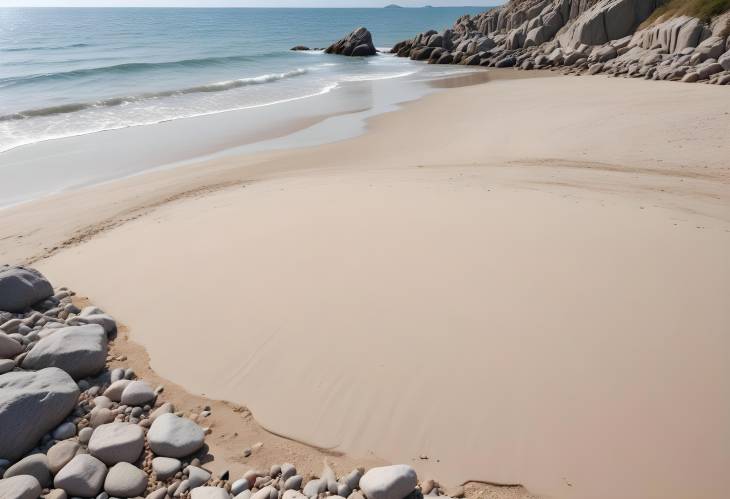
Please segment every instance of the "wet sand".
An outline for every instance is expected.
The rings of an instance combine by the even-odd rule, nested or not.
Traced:
[[[500,81],[442,92],[370,121],[368,134],[337,144],[237,158],[230,157],[88,189],[0,213],[3,258],[11,261],[32,260],[55,281],[85,293],[128,325],[133,339],[147,348],[154,370],[190,391],[247,405],[265,429],[335,451],[415,465],[421,475],[454,484],[469,480],[523,484],[536,494],[574,498],[723,497],[730,486],[723,474],[730,464],[729,328],[730,324],[730,183],[724,151],[730,106],[724,88],[583,77]]]

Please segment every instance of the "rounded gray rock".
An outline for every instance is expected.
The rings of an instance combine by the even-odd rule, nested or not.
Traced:
[[[0,375],[0,449],[0,457],[14,461],[21,457],[35,446],[42,437],[62,422],[75,407],[79,394],[78,386],[66,372],[54,367],[35,372],[15,371]]]
[[[121,397],[123,392],[126,388],[132,381],[124,379],[119,380],[115,381],[104,391],[103,396],[104,396],[115,402],[121,402]]]
[[[13,358],[24,351],[24,348],[22,344],[14,339],[3,332],[0,332],[0,359],[8,359]]]
[[[75,457],[59,471],[54,480],[54,487],[64,489],[69,496],[89,497],[95,497],[102,489],[107,472],[107,468],[101,461],[90,455],[86,454],[80,454]]]
[[[360,480],[359,484],[362,491],[368,499],[403,499],[413,491],[417,484],[417,475],[414,469],[409,465],[396,465],[372,468],[364,474]]]
[[[144,432],[140,426],[129,423],[115,422],[98,426],[94,431],[88,444],[89,452],[95,457],[99,459],[109,466],[120,462],[134,463],[138,459],[144,447]]]
[[[243,478],[237,480],[232,484],[231,489],[231,493],[236,496],[249,489],[250,485],[247,479]]]
[[[192,421],[188,419],[179,417],[173,414],[162,414],[153,422],[148,432],[147,437],[151,448],[154,453],[160,456],[178,458],[187,456],[197,451],[203,446],[204,440],[204,433],[202,428]]]
[[[76,426],[71,422],[65,422],[60,425],[54,430],[52,435],[55,440],[64,440],[72,438],[76,435]]]
[[[85,453],[82,448],[77,442],[71,441],[62,441],[52,446],[47,453],[48,463],[51,473],[55,475],[59,471],[79,453]]]
[[[59,367],[76,379],[97,375],[104,367],[107,353],[107,337],[102,327],[97,325],[83,325],[85,326],[68,327],[60,329],[37,342],[24,359],[22,365],[24,369],[36,370],[48,367]]]
[[[49,468],[49,461],[46,455],[42,454],[32,454],[19,461],[5,471],[3,478],[9,478],[18,476],[27,475],[34,477],[43,488],[48,487],[51,482],[51,472]]]
[[[163,481],[177,473],[181,468],[182,464],[178,459],[166,457],[155,457],[152,461],[152,468],[158,480]]]
[[[26,475],[17,476],[0,480],[0,498],[17,499],[38,499],[42,490],[40,485],[36,479],[32,476]]]
[[[0,310],[11,312],[21,312],[32,305],[53,295],[53,288],[47,279],[38,271],[34,269],[25,267],[20,267],[0,266]]]
[[[230,499],[230,496],[226,490],[221,488],[215,487],[199,487],[192,490],[191,497],[193,499]]]
[[[90,441],[92,434],[93,436],[94,429],[90,427],[85,427],[79,431],[78,438],[80,443],[86,445]]]
[[[119,462],[109,469],[109,471],[104,482],[104,489],[110,496],[127,498],[140,496],[146,490],[147,484],[147,476],[142,470],[126,462]]]
[[[123,405],[134,406],[143,406],[148,403],[153,401],[155,398],[154,390],[145,381],[133,381],[128,384],[122,393],[120,401]]]

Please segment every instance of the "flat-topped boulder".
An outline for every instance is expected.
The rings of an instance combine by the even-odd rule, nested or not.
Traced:
[[[164,414],[155,419],[147,434],[147,438],[151,448],[154,453],[159,456],[177,458],[185,457],[197,451],[203,446],[204,440],[204,434],[203,429],[194,422],[189,419],[179,417],[173,414]]]
[[[377,51],[373,43],[372,36],[370,32],[365,27],[359,27],[344,38],[334,43],[325,50],[325,53],[349,56],[372,56],[376,55]]]
[[[95,497],[101,492],[107,473],[107,468],[103,463],[91,455],[85,454],[80,454],[76,456],[59,471],[54,480],[54,487],[65,490],[68,496],[91,497]]]
[[[5,265],[0,267],[0,310],[10,312],[21,312],[25,310],[36,303],[46,299],[53,295],[53,289],[49,281],[38,271],[34,269],[20,266],[14,267]]]
[[[34,447],[43,436],[58,426],[75,407],[79,394],[78,386],[68,374],[60,369],[53,367],[34,372],[15,371],[0,375],[0,445],[0,459],[17,460]]]
[[[79,326],[73,326],[59,329],[41,340],[32,348],[23,361],[22,368],[35,370],[49,367],[57,367],[65,371],[75,379],[79,379],[98,374],[105,366],[107,350],[107,336],[102,326],[94,324]]]
[[[96,428],[92,435],[88,445],[89,452],[95,457],[99,459],[109,466],[120,462],[125,462],[132,463],[137,461],[144,447],[144,433],[141,427],[134,424],[122,422],[113,422],[115,423],[104,424]]]

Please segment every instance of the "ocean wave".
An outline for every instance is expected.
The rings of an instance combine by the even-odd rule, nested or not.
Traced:
[[[86,103],[75,103],[27,110],[15,113],[0,116],[0,122],[6,122],[78,112],[88,109],[95,108],[114,107],[141,101],[189,94],[219,92],[251,85],[257,85],[269,83],[306,74],[308,70],[303,67],[284,73],[268,74],[249,78],[245,78],[214,83],[182,89],[142,94],[134,96],[118,97]]]
[[[147,63],[143,62],[137,62],[95,67],[65,71],[27,75],[14,77],[0,78],[0,86],[7,87],[40,82],[58,80],[68,80],[90,76],[127,74],[160,70],[160,69],[202,67],[238,62],[248,62],[266,57],[270,58],[281,54],[276,52],[271,54],[245,55],[199,58]]]
[[[18,47],[0,48],[0,52],[22,52],[39,51],[62,50],[72,48],[82,48],[91,46],[90,44],[84,43],[77,43],[73,44],[60,46],[42,47]]]

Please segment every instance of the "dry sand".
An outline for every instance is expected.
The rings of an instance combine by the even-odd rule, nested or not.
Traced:
[[[597,498],[721,498],[730,490],[730,337],[730,179],[727,152],[730,112],[727,88],[585,77],[495,81],[479,86],[449,90],[373,120],[366,136],[313,149],[221,160],[121,181],[0,212],[0,254],[9,261],[31,260],[55,282],[85,293],[130,327],[132,338],[146,347],[156,372],[193,392],[248,405],[258,421],[271,431],[359,458],[414,463],[421,475],[454,484],[469,480],[524,484],[530,491],[554,497]]]

